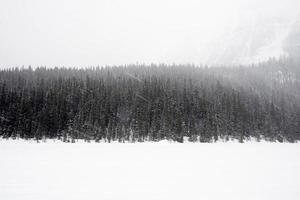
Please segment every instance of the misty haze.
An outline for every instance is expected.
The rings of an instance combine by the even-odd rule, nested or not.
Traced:
[[[300,198],[300,145],[300,1],[296,0],[184,0],[50,0],[0,0],[0,198],[5,200],[76,199],[159,199],[225,199],[296,200]]]
[[[149,64],[153,63],[178,64],[231,64],[249,64],[266,60],[270,57],[286,56],[291,53],[296,52],[299,47],[299,17],[300,3],[296,0],[264,0],[230,0],[226,1],[216,0],[190,0],[184,1],[154,0],[150,1],[128,0],[103,0],[99,1],[93,0],[59,0],[45,1],[29,0],[25,1],[19,0],[4,1],[0,2],[0,59],[2,68],[27,66],[68,67],[79,67],[132,64],[139,63]]]

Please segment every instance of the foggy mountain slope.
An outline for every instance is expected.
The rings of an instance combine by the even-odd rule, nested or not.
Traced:
[[[76,67],[115,65],[120,65],[136,63],[155,64],[161,63],[172,64],[185,64],[189,63],[214,65],[229,64],[249,64],[266,60],[271,57],[287,56],[290,47],[284,48],[282,46],[290,31],[295,31],[292,27],[297,15],[300,11],[299,0],[227,0],[182,0],[176,1],[162,0],[144,1],[136,0],[92,1],[53,0],[46,3],[41,1],[29,0],[25,2],[18,0],[0,1],[0,68],[7,68],[17,66],[43,66],[52,67],[59,66]],[[286,43],[295,43],[293,38]]]
[[[299,29],[299,23],[295,23],[296,19],[276,17],[250,16],[244,17],[243,16],[239,21],[236,26],[229,30],[213,43],[209,51],[210,55],[206,61],[210,64],[233,65],[258,63],[267,60],[272,57],[277,58],[289,55],[291,51],[287,51],[288,47],[283,48],[284,44],[288,42],[293,44],[293,40],[296,40],[297,32]]]
[[[283,44],[282,46],[285,51],[291,56],[298,60],[300,59],[300,14],[292,24],[290,31],[285,39]]]

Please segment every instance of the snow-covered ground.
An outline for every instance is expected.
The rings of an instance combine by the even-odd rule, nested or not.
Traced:
[[[188,143],[184,144],[170,143],[141,143],[131,144],[75,143],[75,144],[50,141],[46,143],[40,143],[20,141],[0,140],[0,200],[67,200],[71,199],[90,200],[113,200],[118,199],[127,200],[172,200],[176,199],[197,200],[248,200],[278,200],[300,200],[300,144],[257,143],[253,142],[242,144],[236,143],[194,144]]]

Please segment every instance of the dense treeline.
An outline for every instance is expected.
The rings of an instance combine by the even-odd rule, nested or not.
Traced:
[[[237,139],[242,142],[250,138],[262,139],[272,141],[283,141],[294,142],[300,139],[300,101],[299,64],[290,59],[273,60],[253,66],[243,67],[198,67],[191,65],[152,65],[148,66],[140,65],[135,65],[112,67],[98,67],[85,69],[67,68],[50,68],[41,67],[34,69],[29,68],[0,70],[0,136],[4,138],[17,137],[28,139],[58,138],[64,141],[75,141],[76,139],[114,141],[158,141],[164,139],[182,142],[185,137],[191,141],[210,142],[218,140]]]

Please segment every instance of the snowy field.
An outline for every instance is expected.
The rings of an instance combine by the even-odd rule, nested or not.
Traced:
[[[82,143],[68,144],[56,141],[44,143],[4,140],[0,140],[0,200],[7,200],[80,200],[166,200],[182,199],[191,200],[218,200],[222,199],[235,200],[300,200],[300,144],[252,143],[241,144],[237,143],[196,144],[158,143],[115,144]]]

